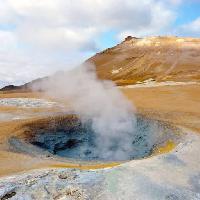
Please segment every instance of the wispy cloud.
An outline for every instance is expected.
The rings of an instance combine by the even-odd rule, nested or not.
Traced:
[[[182,34],[183,36],[186,35],[190,35],[194,36],[199,37],[200,33],[200,17],[198,17],[198,18],[189,23],[184,24],[179,27],[178,28],[177,32]]]
[[[7,71],[7,77],[0,74],[0,80],[10,79],[12,83],[19,79],[23,81],[27,81],[38,76],[42,76],[53,72],[60,69],[67,69],[87,57],[89,53],[98,51],[98,38],[107,31],[113,30],[117,33],[116,37],[121,39],[129,34],[137,36],[158,35],[166,33],[176,18],[176,14],[173,5],[178,5],[182,1],[174,0],[168,0],[164,1],[158,0],[109,0],[105,1],[97,0],[44,0],[40,1],[36,0],[0,0],[0,38],[3,43],[0,47],[0,57],[2,58],[6,55],[7,61],[0,61],[0,71]],[[25,73],[25,70],[29,70],[29,73]],[[23,73],[23,77],[18,75]],[[9,71],[13,71],[12,75]]]

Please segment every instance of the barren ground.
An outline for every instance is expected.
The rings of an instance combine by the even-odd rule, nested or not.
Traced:
[[[200,132],[200,85],[195,84],[193,85],[175,86],[177,85],[170,86],[134,88],[119,88],[128,98],[133,104],[136,108],[136,112],[143,114],[151,118],[157,119],[175,124],[176,125],[195,130],[195,131]],[[77,167],[81,168],[78,164],[76,165],[69,163],[65,163],[53,161],[53,162],[46,159],[38,159],[25,155],[17,153],[8,152],[8,138],[17,134],[20,134],[20,127],[28,121],[32,121],[40,118],[40,114],[44,112],[56,112],[59,110],[52,108],[45,109],[43,108],[30,108],[8,107],[0,107],[1,112],[7,112],[11,114],[22,113],[33,113],[36,115],[30,119],[8,121],[6,122],[0,122],[0,169],[0,175],[9,175],[7,174],[23,171],[29,169],[35,168],[39,168],[55,166],[60,166]],[[7,93],[5,94],[1,93],[0,96],[2,98],[14,98],[19,97],[32,98],[36,97],[37,98],[44,95],[37,93]],[[86,168],[90,168],[106,167],[97,165],[95,166],[86,166]],[[112,164],[116,165],[117,163]]]

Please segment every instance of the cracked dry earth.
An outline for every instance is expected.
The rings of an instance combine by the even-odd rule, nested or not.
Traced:
[[[141,200],[200,200],[200,157],[199,153],[200,139],[200,86],[196,83],[188,85],[171,85],[154,87],[130,88],[120,88],[125,95],[133,102],[137,109],[138,113],[153,119],[165,122],[177,127],[178,132],[181,136],[181,140],[172,148],[167,145],[160,149],[151,156],[146,158],[120,163],[95,163],[91,164],[85,163],[76,163],[49,158],[44,156],[30,155],[20,152],[13,152],[9,147],[8,141],[10,137],[19,136],[19,125],[31,120],[36,119],[43,113],[50,114],[60,112],[60,109],[42,108],[38,108],[34,110],[30,108],[23,109],[15,107],[10,108],[1,106],[1,110],[10,114],[15,113],[35,113],[28,119],[20,119],[14,120],[10,118],[0,122],[0,176],[0,199],[21,199],[25,200],[34,199],[63,199],[92,199]],[[10,96],[1,94],[1,98],[10,98]],[[26,94],[26,99],[28,95],[31,99],[35,94]],[[12,94],[15,98],[19,94]]]

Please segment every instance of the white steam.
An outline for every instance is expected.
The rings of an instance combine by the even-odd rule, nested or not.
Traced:
[[[134,109],[132,105],[115,86],[113,82],[109,81],[100,81],[97,77],[93,66],[86,66],[82,66],[76,69],[69,72],[61,73],[51,78],[44,84],[42,84],[42,88],[50,95],[57,98],[63,100],[71,105],[73,109],[80,117],[82,121],[90,119],[92,123],[92,128],[96,134],[96,149],[101,155],[104,159],[110,158],[118,160],[119,158],[124,159],[128,159],[128,154],[126,153],[131,151],[133,145],[130,139],[130,135],[134,133],[134,126],[135,126],[133,113]]]

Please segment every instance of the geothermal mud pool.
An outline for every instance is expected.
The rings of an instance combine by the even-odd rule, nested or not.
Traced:
[[[137,159],[147,157],[152,154],[155,149],[169,141],[177,141],[177,137],[171,129],[163,124],[157,121],[149,120],[139,116],[137,116],[136,121],[134,118],[133,122],[135,125],[134,133],[126,135],[128,141],[131,141],[131,148],[126,148],[126,143],[121,143],[120,138],[100,138],[100,141],[105,140],[112,140],[108,142],[110,144],[109,148],[102,143],[99,144],[99,137],[101,137],[92,127],[90,121],[85,122],[81,123],[78,118],[72,123],[69,121],[65,121],[60,122],[52,121],[45,124],[46,128],[39,127],[34,129],[25,140],[14,139],[10,140],[13,147],[19,151],[19,148],[28,153],[29,152],[33,153],[35,151],[44,153],[48,152],[48,155],[64,158],[77,160],[88,161],[121,161]],[[68,115],[70,116],[66,116],[67,120],[72,116]],[[27,149],[27,145],[29,145]]]
[[[146,199],[151,200],[200,200],[199,185],[199,167],[195,164],[200,158],[193,152],[196,152],[199,147],[200,141],[198,136],[191,133],[187,134],[186,134],[181,142],[174,150],[169,153],[155,156],[145,159],[133,160],[120,165],[120,166],[104,169],[97,170],[61,169],[41,169],[15,175],[1,179],[0,184],[0,196],[3,200],[8,198],[17,200],[18,199],[26,200],[29,199],[45,199],[54,200],[71,199],[75,200],[80,199],[98,199],[102,200],[107,199],[135,199],[142,200]],[[177,181],[173,181],[175,177]]]
[[[130,134],[126,135],[131,143],[133,148],[125,148],[124,154],[119,154],[118,148],[122,153],[123,147],[122,143],[115,140],[109,144],[113,147],[109,149],[102,143],[98,143],[98,135],[91,125],[90,120],[82,122],[76,115],[66,115],[38,119],[25,123],[22,128],[22,135],[10,138],[9,142],[11,151],[29,155],[39,159],[50,160],[54,162],[60,161],[64,164],[69,162],[80,164],[80,169],[71,169],[65,168],[61,163],[59,170],[56,166],[52,169],[49,168],[33,170],[6,177],[2,177],[0,181],[0,199],[12,199],[16,200],[39,199],[46,199],[51,200],[60,199],[109,199],[168,200],[200,200],[200,195],[199,190],[200,186],[199,181],[199,165],[200,159],[197,153],[200,143],[199,136],[194,134],[187,130],[185,134],[176,134],[178,130],[164,123],[145,118],[138,115],[133,120],[135,131]],[[114,161],[124,161],[118,166],[89,170],[81,170],[85,164],[91,163],[92,160],[92,166]],[[168,141],[174,142],[177,146],[170,150],[158,155],[153,152],[165,146]],[[109,154],[103,154],[109,150]]]

